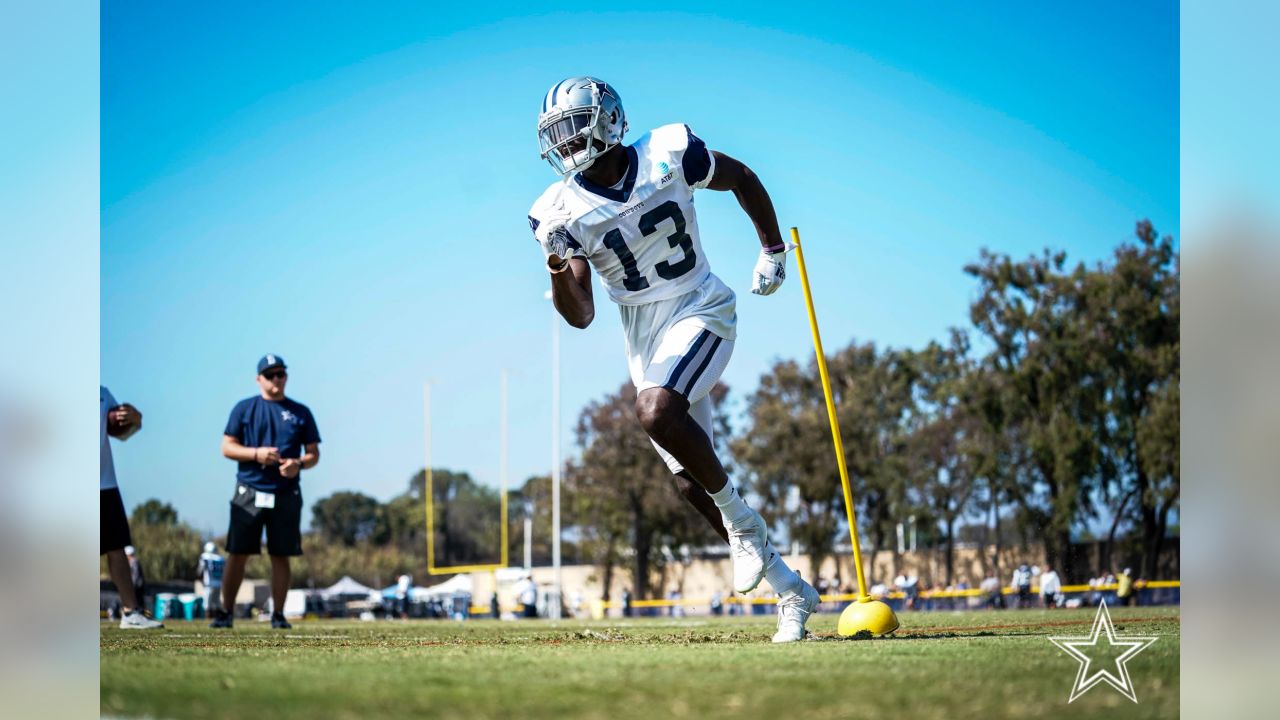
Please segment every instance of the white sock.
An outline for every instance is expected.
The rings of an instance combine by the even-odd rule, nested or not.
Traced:
[[[721,490],[710,495],[721,512],[726,528],[750,517],[751,511],[730,481]]]
[[[770,541],[766,546],[765,551],[767,556],[765,578],[778,596],[782,596],[791,594],[798,591],[802,582],[801,576],[789,567]]]

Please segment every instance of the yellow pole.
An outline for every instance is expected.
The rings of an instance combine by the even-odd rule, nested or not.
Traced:
[[[853,550],[854,563],[858,584],[859,602],[865,602],[869,600],[863,569],[857,530],[856,518],[842,443],[826,362],[813,303],[802,249],[797,228],[792,227],[791,231],[813,338],[817,360],[829,418],[843,493],[843,497]]]

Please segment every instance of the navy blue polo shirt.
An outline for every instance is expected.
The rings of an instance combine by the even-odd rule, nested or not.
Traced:
[[[232,410],[224,433],[247,447],[277,447],[280,459],[301,458],[307,444],[319,443],[321,439],[311,411],[304,405],[286,397],[279,401],[266,400],[259,395],[240,401]],[[264,492],[274,492],[294,487],[300,478],[286,479],[280,474],[277,466],[250,461],[238,463],[237,481]]]

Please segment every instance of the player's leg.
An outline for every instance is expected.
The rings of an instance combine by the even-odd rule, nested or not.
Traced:
[[[714,452],[714,405],[709,393],[727,365],[733,345],[703,331],[682,345],[688,334],[677,325],[670,333],[670,344],[665,338],[646,373],[637,401],[637,414],[659,453],[672,471],[679,491],[717,530],[729,543],[732,550],[735,570],[735,589],[741,592],[749,591],[763,576],[779,596],[779,623],[774,642],[790,642],[805,637],[805,623],[819,603],[818,593],[788,566],[767,538],[767,529],[761,516],[748,508],[729,480]],[[712,491],[669,445],[673,428],[702,443],[723,482],[718,491]],[[656,397],[659,392],[678,393],[688,393],[658,403],[685,410],[677,416],[674,412],[660,413],[658,417],[644,417],[652,409],[640,401],[640,396]],[[682,351],[672,354],[661,346],[673,344]],[[759,528],[753,528],[751,520],[758,520]]]
[[[637,384],[636,416],[673,473],[684,471],[711,496],[725,526],[732,552],[735,591],[744,593],[754,589],[764,577],[767,525],[759,514],[747,506],[732,484],[717,456],[708,432],[689,414],[692,404],[706,397],[724,369],[732,352],[733,343],[704,329],[696,319],[690,318],[674,324],[664,330],[644,368]],[[707,416],[707,428],[712,427]]]
[[[774,639],[777,643],[803,639],[808,618],[820,602],[820,596],[800,575],[788,566],[782,556],[769,541],[766,545],[765,579],[779,597],[779,627]],[[712,526],[723,539],[728,542],[727,532],[720,518],[720,513],[710,495],[688,475],[687,471],[682,470],[673,476],[677,488],[681,494]]]
[[[709,494],[692,477],[687,470],[682,470],[672,476],[677,490],[708,522],[712,528],[724,541],[728,543],[728,534],[723,524],[720,512]]]

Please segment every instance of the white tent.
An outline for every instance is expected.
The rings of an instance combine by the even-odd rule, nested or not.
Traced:
[[[452,596],[458,593],[473,594],[473,584],[469,574],[459,574],[440,584],[429,587],[415,587],[412,591],[414,601],[422,601],[433,598],[440,598]]]
[[[366,598],[372,593],[377,593],[373,589],[363,585],[348,576],[344,576],[336,583],[320,591],[321,595],[326,598],[345,596]]]

